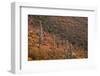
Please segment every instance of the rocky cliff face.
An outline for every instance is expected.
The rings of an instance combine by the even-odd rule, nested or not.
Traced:
[[[70,59],[77,58],[75,59],[80,58],[86,58],[88,57],[87,52],[88,52],[87,47],[88,49],[87,44],[88,46],[87,42],[88,32],[87,34],[88,30],[87,31],[88,27],[88,18],[86,17],[76,17],[60,16],[41,16],[29,15],[28,18],[28,59],[31,60],[43,60],[60,59]]]

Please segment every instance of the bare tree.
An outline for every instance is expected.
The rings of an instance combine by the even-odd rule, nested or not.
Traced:
[[[43,40],[43,27],[42,22],[43,21],[39,20],[40,26],[40,44],[42,44]]]

